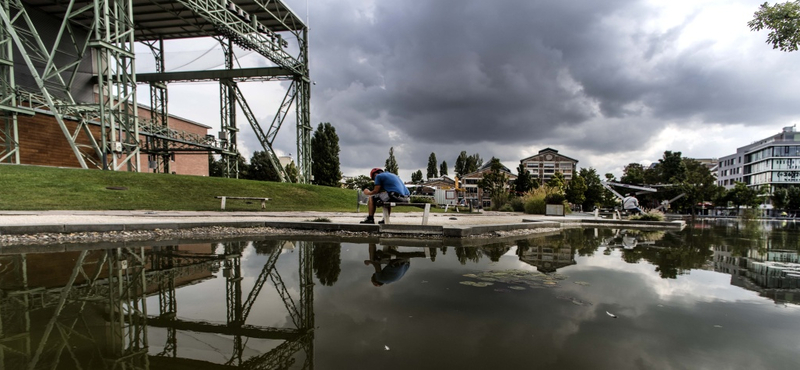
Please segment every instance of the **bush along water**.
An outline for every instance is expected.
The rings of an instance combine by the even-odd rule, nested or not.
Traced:
[[[630,220],[651,221],[665,221],[665,215],[661,211],[655,210],[649,210],[648,212],[637,215],[633,215],[629,217]]]

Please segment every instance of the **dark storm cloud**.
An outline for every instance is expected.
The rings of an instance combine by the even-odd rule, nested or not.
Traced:
[[[649,25],[659,19],[661,9],[641,1],[615,0],[569,1],[480,1],[450,0],[426,2],[342,1],[313,3],[310,25],[311,78],[318,83],[312,89],[312,120],[332,123],[340,136],[343,166],[370,167],[379,158],[382,163],[392,145],[403,169],[423,168],[431,151],[451,165],[460,150],[480,152],[487,158],[502,153],[514,155],[527,145],[536,145],[537,149],[557,145],[596,152],[637,149],[663,128],[665,123],[772,124],[788,117],[795,98],[774,89],[776,74],[744,51],[717,49],[715,40],[700,37],[678,45],[690,25],[695,23],[696,12],[664,31]],[[507,148],[496,153],[485,152],[491,146]],[[761,35],[753,34],[754,44],[763,43]],[[633,144],[619,149],[620,140],[628,140]],[[760,44],[764,53],[772,51]],[[511,162],[521,158],[502,158]]]

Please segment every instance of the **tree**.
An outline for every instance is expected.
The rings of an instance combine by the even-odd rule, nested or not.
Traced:
[[[747,23],[752,31],[759,31],[766,28],[770,30],[766,42],[773,45],[773,49],[778,49],[785,52],[797,51],[800,40],[800,1],[792,1],[783,3],[777,3],[771,6],[767,2],[763,3],[755,13],[753,19]]]
[[[467,153],[466,151],[462,151],[457,158],[455,162],[454,172],[457,177],[462,178],[465,173],[466,175],[465,168],[467,157]]]
[[[604,188],[602,186],[599,176],[594,168],[581,168],[578,175],[585,180],[586,190],[584,193],[585,199],[583,203],[583,209],[590,210],[596,206],[600,206],[603,201]]]
[[[587,188],[585,180],[578,174],[577,176],[573,177],[567,185],[565,196],[568,202],[575,204],[583,204],[586,198],[585,195]]]
[[[499,160],[493,156],[490,161],[491,165],[491,170],[483,175],[482,179],[478,181],[478,186],[486,193],[491,194],[493,208],[498,209],[506,203],[508,199],[508,193],[506,189],[506,186],[508,182],[508,177],[503,170],[503,166]]]
[[[786,209],[789,203],[789,192],[787,188],[776,188],[773,192],[771,200],[772,204],[775,209]]]
[[[345,182],[345,187],[349,189],[355,189],[362,190],[368,188],[372,188],[373,181],[367,176],[363,175],[359,175],[359,176],[347,179]]]
[[[525,193],[529,191],[533,188],[533,184],[530,172],[527,169],[523,163],[520,163],[518,167],[518,174],[517,178],[514,183],[515,187],[515,191],[519,194]]]
[[[470,173],[475,172],[483,165],[483,160],[478,153],[476,153],[466,158],[468,159],[467,160],[465,166],[466,173]]]
[[[758,206],[760,202],[758,198],[758,193],[754,189],[747,187],[747,185],[741,182],[736,182],[734,188],[730,190],[730,200],[737,208],[737,209],[741,206],[749,207],[750,208],[754,208]]]
[[[316,276],[322,285],[331,286],[337,281],[341,271],[341,244],[332,242],[315,242],[313,245],[313,269]]]
[[[423,176],[421,170],[419,170],[411,174],[411,181],[414,183],[421,183],[423,178]]]
[[[334,127],[329,122],[319,124],[311,139],[312,174],[314,178],[314,183],[319,185],[336,187],[340,186],[341,174],[339,156],[340,151],[339,144],[339,139]]]
[[[791,210],[796,210],[800,209],[800,187],[794,186],[788,187],[788,195],[789,199],[787,207]]]
[[[441,163],[439,172],[440,176],[447,176],[448,174],[448,170],[447,163],[446,161],[442,161]]]
[[[631,163],[624,167],[623,175],[620,179],[621,182],[627,184],[645,184],[645,170],[644,166],[638,163]]]
[[[483,164],[483,160],[478,153],[468,156],[466,151],[462,151],[456,161],[454,170],[457,176],[461,178],[466,174],[472,173],[477,171],[479,167]]]
[[[437,178],[438,176],[437,161],[435,153],[431,153],[428,160],[427,173],[426,179]]]
[[[214,177],[225,177],[225,164],[223,159],[221,156],[218,161],[213,159],[213,155],[209,155],[209,176]],[[249,166],[245,160],[244,157],[237,153],[237,160],[238,176],[235,178],[248,179],[249,177]],[[232,173],[232,176],[237,175]]]
[[[285,171],[288,177],[287,180],[288,181],[292,183],[297,183],[299,179],[299,171],[295,165],[293,161],[288,163],[285,167]]]
[[[566,182],[564,177],[562,173],[558,171],[556,171],[551,178],[551,179],[546,182],[547,186],[557,190],[559,193],[563,194],[566,186],[565,182]]]
[[[692,217],[696,214],[695,209],[697,204],[712,199],[716,190],[716,180],[707,167],[696,160],[688,158],[683,159],[685,171],[685,176],[683,180],[678,183],[678,187],[685,195],[685,199],[690,205]]]
[[[281,181],[277,171],[270,160],[269,154],[264,151],[254,151],[250,161],[250,166],[248,179],[262,181]]]
[[[391,147],[389,152],[389,156],[387,159],[385,163],[385,168],[386,172],[390,172],[395,174],[396,175],[398,174],[399,170],[397,162],[394,155],[393,148],[394,147]]]
[[[659,174],[660,183],[665,184],[675,184],[679,183],[685,179],[686,172],[686,168],[681,156],[681,152],[665,151],[656,168]]]
[[[208,159],[209,163],[209,177],[224,177],[224,164],[221,158],[219,160],[215,160],[213,154],[209,153]]]

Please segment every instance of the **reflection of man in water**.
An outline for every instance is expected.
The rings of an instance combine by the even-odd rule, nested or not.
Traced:
[[[394,282],[403,277],[410,267],[410,258],[417,257],[425,257],[425,252],[401,252],[397,251],[396,247],[385,247],[378,251],[375,244],[369,244],[369,259],[364,261],[365,265],[372,265],[375,271],[371,278],[373,285],[377,287]]]
[[[637,240],[634,235],[632,235],[628,233],[623,230],[622,235],[623,233],[622,240],[622,245],[624,249],[631,249],[635,248],[637,244]]]

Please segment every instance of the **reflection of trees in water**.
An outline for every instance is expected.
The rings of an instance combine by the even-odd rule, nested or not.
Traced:
[[[477,264],[480,260],[480,254],[478,248],[472,247],[455,247],[455,251],[457,258],[462,265],[465,265],[467,261],[471,261]]]
[[[694,229],[688,228],[680,233],[648,232],[645,236],[655,240],[655,245],[642,246],[632,249],[623,250],[623,260],[629,263],[637,263],[642,259],[656,266],[656,270],[662,278],[674,278],[692,269],[701,268],[712,259],[713,251],[710,247],[715,236],[712,231],[704,229]]]
[[[603,239],[612,237],[614,233],[612,229],[598,229],[589,228],[585,229],[568,229],[563,231],[563,239],[565,244],[575,248],[580,256],[592,256],[599,247]],[[595,236],[595,230],[597,230],[597,236]]]
[[[483,254],[490,258],[491,261],[496,262],[510,249],[510,247],[500,246],[484,246],[480,247]]]
[[[480,261],[483,256],[488,257],[491,261],[496,262],[511,248],[510,246],[501,244],[492,244],[479,247],[455,247],[455,251],[457,258],[462,265],[464,265],[469,261],[476,263]],[[442,247],[443,256],[446,251],[446,247]]]
[[[677,248],[656,248],[648,247],[629,250],[623,250],[623,260],[629,263],[636,263],[643,259],[656,266],[656,270],[662,278],[677,278],[677,275],[682,274],[692,269],[696,269],[701,267],[706,263],[710,261],[713,251],[708,248],[696,248],[688,246]]]
[[[326,286],[332,286],[338,279],[341,269],[341,244],[333,242],[315,242],[313,245],[313,270],[320,283]]]

